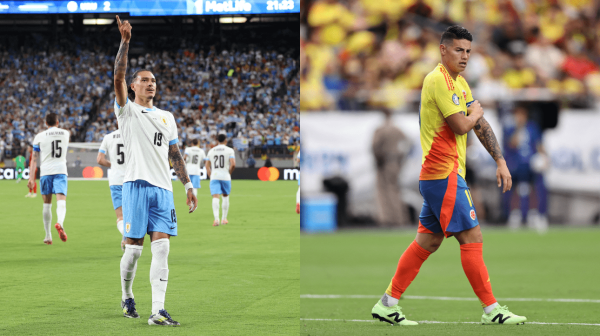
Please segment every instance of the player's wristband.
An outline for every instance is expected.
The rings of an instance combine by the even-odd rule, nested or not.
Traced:
[[[193,186],[191,182],[186,183],[184,186],[186,191],[186,195],[188,190],[193,188]]]

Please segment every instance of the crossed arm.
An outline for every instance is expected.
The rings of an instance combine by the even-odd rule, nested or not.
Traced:
[[[483,116],[484,113],[479,102],[476,99],[467,109],[467,115],[463,112],[453,114],[445,119],[453,132],[459,135],[463,135],[472,129],[482,144],[496,162],[498,167],[496,173],[498,187],[503,186],[503,193],[512,188],[512,178],[505,161],[501,150],[495,135],[491,127],[487,121]]]

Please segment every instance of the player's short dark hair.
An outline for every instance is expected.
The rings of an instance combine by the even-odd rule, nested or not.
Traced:
[[[473,38],[470,32],[465,28],[458,25],[454,25],[447,28],[442,35],[440,43],[445,45],[451,43],[456,39],[460,40],[461,39],[465,39],[472,42]]]
[[[152,71],[145,69],[140,69],[136,71],[135,71],[131,77],[129,82],[127,86],[127,90],[128,94],[130,100],[134,101],[135,99],[135,93],[131,88],[131,84],[135,81],[141,71],[142,72],[147,71],[152,73]]]
[[[217,137],[218,142],[224,142],[226,139],[227,138],[225,134],[219,134]]]
[[[194,146],[199,144],[199,140],[198,139],[193,139],[191,142],[193,146],[194,144]]]
[[[56,126],[58,123],[58,117],[56,113],[50,112],[51,113],[47,113],[45,119],[48,126]]]

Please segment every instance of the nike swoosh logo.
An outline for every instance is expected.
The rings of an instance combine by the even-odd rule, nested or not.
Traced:
[[[160,279],[160,281],[168,281],[168,279],[166,280]]]
[[[142,111],[142,113],[149,113],[146,111]]]
[[[127,280],[129,279],[122,279],[125,281],[131,281],[131,279]]]

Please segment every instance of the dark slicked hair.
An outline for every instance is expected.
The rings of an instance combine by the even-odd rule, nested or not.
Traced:
[[[131,77],[129,82],[127,86],[128,95],[130,100],[133,101],[135,100],[135,93],[131,88],[131,84],[135,81],[138,76],[140,72],[148,71],[148,72],[152,73],[152,71],[145,69],[141,69],[136,71],[135,71],[133,75]]]
[[[220,134],[217,136],[217,140],[222,143],[223,142],[226,140],[226,135],[224,134]]]
[[[192,145],[195,146],[199,144],[199,140],[197,139],[193,139],[192,141]]]
[[[446,45],[453,42],[453,40],[458,39],[465,39],[472,42],[473,38],[470,32],[466,28],[456,25],[454,25],[447,28],[442,35],[440,43]]]
[[[56,113],[51,112],[46,114],[45,119],[48,126],[56,126],[58,123],[58,117]]]

